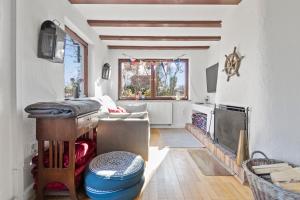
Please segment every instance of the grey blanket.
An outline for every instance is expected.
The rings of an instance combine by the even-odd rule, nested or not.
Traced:
[[[41,102],[29,105],[25,109],[26,112],[29,113],[29,118],[67,118],[74,117],[91,112],[93,112],[98,111],[100,107],[100,103],[94,100],[88,99],[79,99],[75,100],[68,100],[60,102]]]

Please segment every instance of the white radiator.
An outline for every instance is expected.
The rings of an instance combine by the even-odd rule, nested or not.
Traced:
[[[147,102],[147,107],[149,114],[150,124],[157,125],[171,125],[173,122],[173,106],[172,102]]]

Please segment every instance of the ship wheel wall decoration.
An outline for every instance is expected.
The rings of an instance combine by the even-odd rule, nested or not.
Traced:
[[[234,49],[233,53],[229,54],[230,55],[225,55],[226,59],[225,64],[223,71],[227,74],[227,81],[229,81],[231,77],[235,75],[240,76],[239,71],[241,60],[245,57],[243,56],[239,56],[236,51],[237,48],[235,46]]]

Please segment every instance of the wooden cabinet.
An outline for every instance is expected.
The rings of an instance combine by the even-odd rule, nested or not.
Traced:
[[[91,113],[72,118],[36,118],[36,138],[38,141],[38,174],[37,195],[37,199],[42,200],[44,197],[44,189],[47,184],[53,182],[59,182],[64,184],[69,190],[71,199],[77,200],[75,180],[75,142],[77,138],[90,138],[96,140],[98,120],[97,113]],[[69,155],[69,165],[64,168],[63,161],[66,143]],[[46,167],[43,162],[46,156],[49,161],[49,166]],[[49,153],[45,153],[47,149]]]

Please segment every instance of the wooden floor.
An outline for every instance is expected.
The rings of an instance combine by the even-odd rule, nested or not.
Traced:
[[[152,131],[151,138],[150,157],[146,167],[145,174],[146,180],[140,196],[135,200],[213,200],[243,200],[252,199],[251,190],[246,186],[241,185],[233,176],[204,176],[199,169],[191,157],[186,148],[171,148],[159,146],[160,135],[159,131]],[[65,200],[70,198],[52,198],[47,199]],[[88,198],[81,194],[81,199],[87,200]]]

